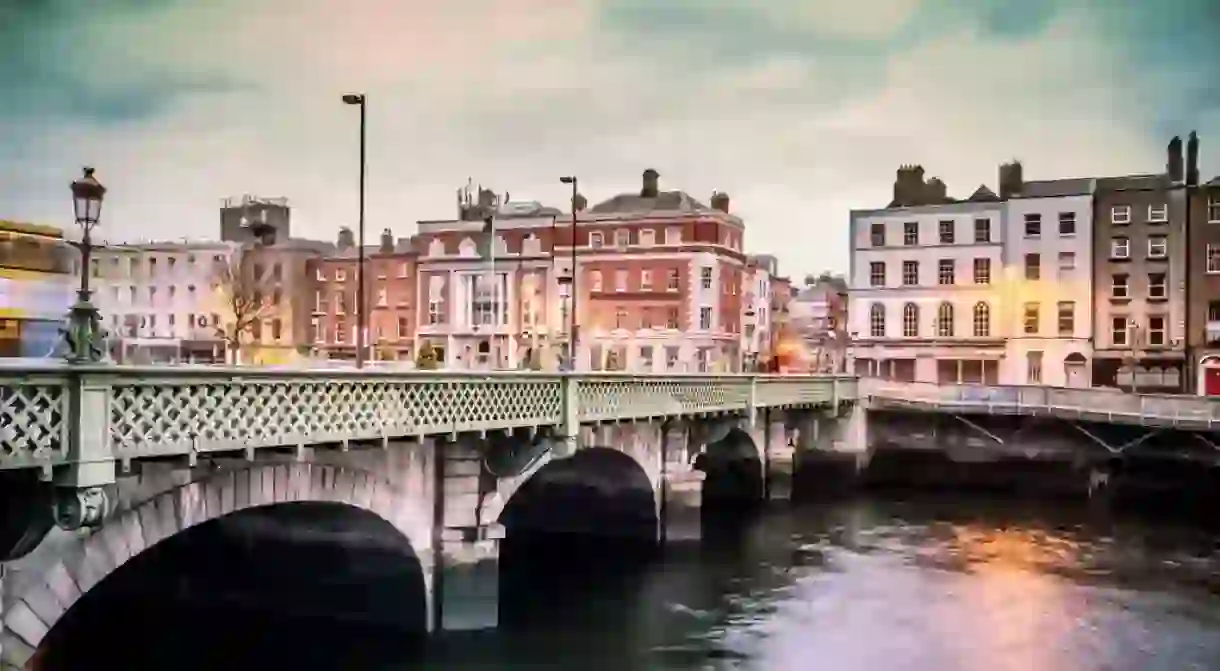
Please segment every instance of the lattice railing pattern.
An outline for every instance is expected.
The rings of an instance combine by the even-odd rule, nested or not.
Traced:
[[[839,394],[846,399],[854,398],[855,388],[853,379],[826,379],[820,384],[811,384],[809,378],[776,375],[757,378],[755,390],[754,403],[756,407],[806,406],[829,403],[835,395],[834,386],[838,385]]]
[[[12,468],[61,463],[66,458],[65,387],[62,380],[34,380],[18,377],[0,378],[0,461],[0,467]]]
[[[108,456],[125,458],[467,432],[570,425],[570,419],[587,422],[744,412],[753,407],[813,405],[828,402],[835,384],[840,393],[855,381],[826,378],[734,375],[674,375],[495,373],[490,374],[284,371],[217,369],[186,371],[163,368],[104,367],[72,368],[61,365],[42,368],[0,370],[0,469],[56,465],[68,461],[68,432],[78,424],[86,439]],[[88,427],[68,416],[69,388],[87,395],[100,417],[109,414],[109,428],[100,420]],[[575,418],[565,417],[567,407],[575,410]],[[568,391],[577,397],[569,405]]]
[[[655,378],[638,376],[607,376],[583,378],[578,381],[578,412],[581,421],[598,421],[736,411],[742,411],[749,407],[751,379],[745,376]]]
[[[319,379],[211,381],[196,380],[152,383],[117,384],[112,391],[111,431],[115,455],[122,457],[282,445],[307,444],[560,424],[563,392],[559,378],[531,377],[504,380],[469,378],[450,380],[432,377],[423,379]]]

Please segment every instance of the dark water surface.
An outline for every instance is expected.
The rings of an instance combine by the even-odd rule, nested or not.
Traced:
[[[637,669],[882,670],[1097,671],[1220,669],[1220,546],[1209,533],[1155,523],[1109,519],[1084,511],[1041,509],[1010,503],[960,501],[907,503],[864,501],[766,512],[749,521],[718,522],[703,547],[672,551],[636,571],[612,569],[610,556],[571,554],[569,563],[538,562],[532,574],[504,576],[510,588],[546,591],[547,577],[573,573],[575,560],[603,578],[551,580],[559,593],[539,595],[531,611],[509,613],[504,630],[458,639],[435,650],[423,668],[438,669]]]
[[[60,647],[85,662],[48,663],[41,668],[84,668],[110,656],[124,659],[114,668],[339,669],[461,669],[694,670],[699,669],[945,671],[1181,671],[1220,668],[1220,549],[1213,533],[1067,507],[1052,508],[958,498],[940,503],[869,500],[769,510],[747,519],[709,519],[704,543],[652,554],[567,543],[558,547],[508,540],[502,550],[503,626],[498,630],[433,640],[421,649],[396,632],[356,623],[343,628],[325,620],[325,603],[294,619],[282,609],[246,609],[239,599],[205,598],[217,587],[185,588],[171,569],[146,573],[137,582],[82,611]],[[288,549],[247,574],[233,573],[238,550],[195,558],[217,574],[212,578],[193,578],[197,586],[280,580],[302,594],[347,594],[349,610],[365,603],[396,611],[393,604],[421,602],[400,566],[367,552],[355,567],[349,554],[320,555],[330,564],[301,565],[302,551]],[[281,551],[262,541],[251,547],[262,558]],[[172,606],[158,605],[172,589],[179,595]]]

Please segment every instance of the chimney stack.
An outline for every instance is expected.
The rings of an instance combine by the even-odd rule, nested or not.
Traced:
[[[355,246],[355,240],[353,231],[347,227],[341,227],[339,231],[337,242],[338,251],[342,252],[352,248]]]
[[[1175,183],[1179,183],[1183,181],[1183,150],[1181,138],[1178,136],[1174,136],[1169,143],[1167,149],[1167,161],[1166,172],[1171,182]]]
[[[649,168],[644,171],[642,181],[642,188],[640,193],[641,197],[652,198],[656,198],[659,193],[658,179],[660,175],[656,170]]]
[[[1006,200],[1019,195],[1023,188],[1023,168],[1021,162],[1016,160],[1000,165],[999,172],[999,195],[1002,200]]]
[[[387,228],[382,231],[380,242],[380,252],[384,254],[390,254],[394,252],[395,248],[395,241],[391,229]]]
[[[716,191],[711,197],[711,207],[716,210],[726,213],[729,213],[731,201],[730,197],[727,193]]]
[[[1196,186],[1199,181],[1199,170],[1198,163],[1199,141],[1196,131],[1191,131],[1187,144],[1185,178],[1186,184],[1190,186]]]

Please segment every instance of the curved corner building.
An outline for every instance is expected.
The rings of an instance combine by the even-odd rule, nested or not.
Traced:
[[[46,357],[52,355],[59,338],[59,328],[65,319],[73,299],[72,271],[75,252],[65,241],[62,230],[53,227],[0,220],[0,357]]]

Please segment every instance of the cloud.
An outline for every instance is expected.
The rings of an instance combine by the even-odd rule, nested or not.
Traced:
[[[1018,155],[1035,178],[1157,170],[1168,134],[1201,129],[1206,164],[1210,137],[1220,141],[1220,103],[1206,77],[1220,68],[1215,40],[1196,36],[1207,0],[1187,0],[1150,12],[1084,0],[1072,4],[1005,0],[962,5],[946,0],[803,1],[467,0],[439,3],[315,0],[126,1],[76,22],[64,1],[8,18],[8,51],[21,59],[0,54],[0,84],[25,92],[18,104],[0,103],[0,201],[4,216],[63,223],[68,210],[65,188],[83,161],[95,163],[112,192],[104,224],[113,238],[215,235],[218,199],[246,192],[288,196],[294,202],[294,226],[304,235],[327,238],[355,218],[357,114],[337,99],[353,89],[369,94],[369,227],[407,233],[416,219],[450,216],[454,189],[471,176],[515,197],[565,203],[560,174],[577,173],[593,201],[636,187],[643,168],[658,168],[664,185],[706,199],[713,189],[727,190],[747,224],[747,247],[776,254],[792,275],[846,266],[847,211],[887,203],[895,165],[920,161],[960,196],[995,178],[996,164]]]

